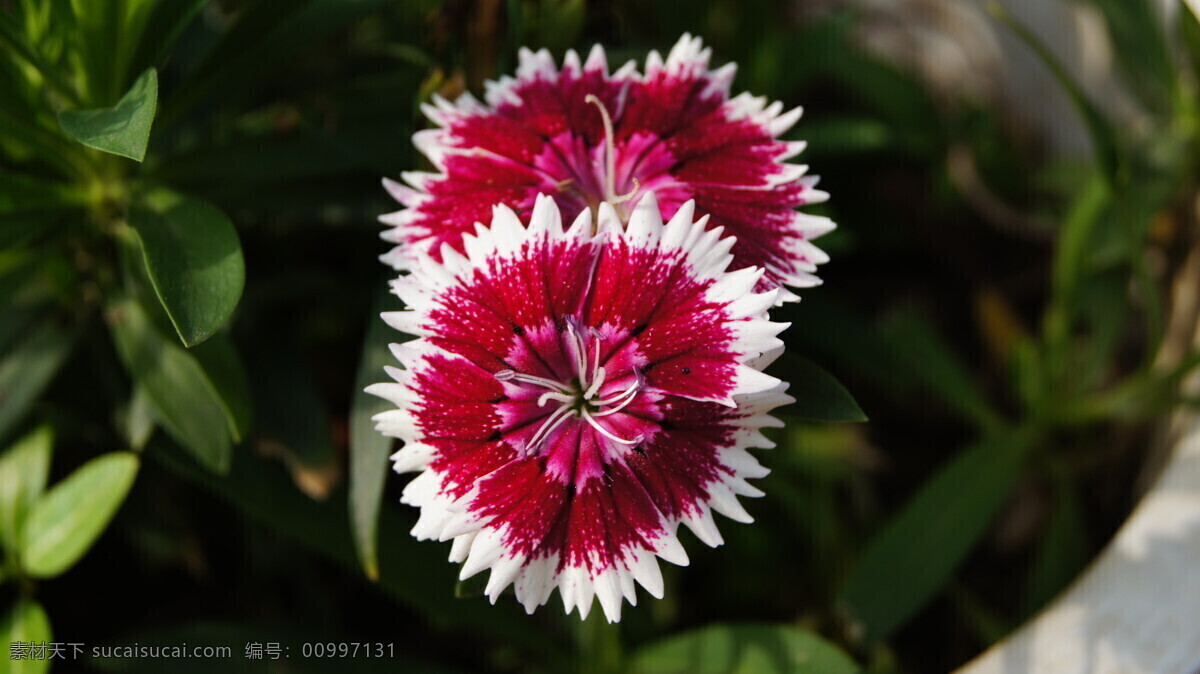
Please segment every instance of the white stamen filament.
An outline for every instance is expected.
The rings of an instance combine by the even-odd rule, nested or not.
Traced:
[[[600,338],[595,338],[593,342],[595,347],[594,349],[592,365],[592,371],[596,377],[603,378],[602,369],[599,365],[601,344],[600,346]],[[597,387],[594,382],[591,387],[588,388],[589,393],[585,394],[585,398],[590,398],[592,394]]]
[[[598,422],[593,417],[585,407],[581,411],[582,418],[592,426],[596,430],[606,437],[621,444],[630,445],[635,445],[639,444],[644,440],[644,436],[640,435],[628,440],[621,438],[605,428]]]
[[[603,399],[594,402],[595,406],[599,407],[613,404],[618,402],[625,397],[631,396],[639,390],[644,383],[644,377],[639,370],[634,370],[635,381],[630,386],[630,387],[621,393],[611,398]]]
[[[575,329],[573,321],[569,320],[566,323],[567,329],[574,342],[574,357],[576,369],[576,373],[580,381],[581,387],[588,387],[587,375],[586,354],[587,348],[581,336]]]
[[[632,190],[626,194],[622,195],[614,195],[607,200],[614,205],[623,203],[633,199],[640,189],[640,184],[637,178],[632,178],[633,186]]]
[[[576,400],[571,395],[564,393],[560,393],[555,391],[551,391],[540,396],[537,403],[539,407],[543,407],[550,400],[555,400],[565,404],[571,404]]]
[[[601,115],[605,133],[605,194],[606,200],[610,201],[615,198],[615,155],[613,126],[611,118],[606,108],[601,100],[593,94],[588,94],[585,98],[585,102],[597,105]]]
[[[564,404],[549,415],[546,420],[526,445],[526,453],[531,454],[535,451],[540,443],[550,436],[552,431],[570,416],[571,407]]]
[[[600,417],[610,415],[618,412],[633,401],[641,387],[643,382],[641,375],[638,372],[636,380],[632,383],[630,387],[620,394],[611,398],[599,400],[593,404],[597,407],[603,407],[609,405],[615,405],[593,416]]]
[[[595,378],[591,385],[583,394],[584,400],[590,400],[600,388],[604,381],[607,373],[603,367],[597,367],[595,370]]]
[[[507,369],[496,372],[493,376],[500,381],[517,381],[544,387],[565,394],[570,394],[571,390],[561,383],[548,378],[520,373],[510,369]]]
[[[543,421],[527,442],[524,450],[527,455],[535,453],[557,428],[575,413],[599,433],[611,441],[624,445],[637,445],[644,440],[643,434],[630,439],[620,437],[596,420],[600,417],[608,416],[619,412],[632,403],[644,386],[645,380],[640,371],[634,370],[634,380],[624,391],[610,397],[597,399],[607,379],[607,369],[601,366],[602,334],[569,318],[564,323],[569,336],[567,343],[571,351],[578,380],[573,387],[549,378],[521,373],[509,368],[494,373],[496,380],[520,382],[548,389],[537,398],[538,407],[544,407],[552,401],[559,404]],[[591,339],[585,339],[585,331]]]

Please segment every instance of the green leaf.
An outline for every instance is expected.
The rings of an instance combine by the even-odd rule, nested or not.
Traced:
[[[118,96],[124,83],[118,77],[123,74],[131,43],[125,34],[128,0],[109,0],[102,2],[91,0],[64,0],[55,3],[70,12],[71,22],[68,34],[75,62],[81,76],[81,85],[92,105],[108,104]]]
[[[137,384],[134,389],[124,416],[122,429],[130,448],[140,452],[146,445],[155,428],[154,410],[143,387]]]
[[[1188,58],[1193,73],[1200,67],[1200,13],[1200,1],[1194,0],[1184,0],[1189,10],[1185,13],[1182,12],[1177,22],[1178,26],[1178,38]]]
[[[65,110],[58,113],[59,124],[67,134],[85,146],[141,162],[144,158],[156,109],[158,88],[156,71],[151,68],[146,70],[114,107],[101,109]]]
[[[129,221],[141,239],[145,265],[156,293],[184,344],[191,347],[204,341],[222,326],[236,307],[244,286],[244,261],[236,231],[226,215],[206,201],[160,189],[130,210]]]
[[[628,670],[633,674],[851,674],[860,671],[855,662],[834,646],[815,634],[788,625],[748,624],[744,625],[716,625],[676,635],[648,645],[636,653]]]
[[[0,45],[7,47],[6,52],[17,55],[35,68],[51,86],[77,104],[81,101],[78,91],[72,86],[58,67],[46,61],[42,54],[30,44],[20,24],[9,11],[0,11]]]
[[[161,65],[168,51],[208,0],[171,0],[155,2],[150,9],[136,50],[130,61],[131,68],[136,68],[143,64],[157,67]]]
[[[915,376],[950,408],[982,428],[993,428],[1000,422],[999,415],[994,411],[981,390],[972,379],[969,370],[956,358],[952,349],[938,335],[929,324],[918,315],[911,313],[900,313],[893,317],[883,329],[884,339],[904,360]]]
[[[1062,65],[1035,35],[996,0],[989,0],[986,5],[989,12],[1005,24],[1029,47],[1050,70],[1069,97],[1085,123],[1092,141],[1097,163],[1109,186],[1115,186],[1123,182],[1125,169],[1114,129],[1086,96]]]
[[[19,161],[23,159],[43,161],[55,167],[58,173],[78,179],[84,178],[91,161],[84,148],[72,140],[65,137],[55,129],[51,130],[36,121],[36,113],[21,116],[14,106],[0,106],[0,146],[11,158]],[[0,91],[0,96],[16,97],[12,94]],[[82,190],[76,189],[74,194],[83,195]]]
[[[860,422],[869,420],[847,390],[829,373],[806,358],[786,352],[767,370],[789,384],[787,393],[797,399],[794,403],[779,409],[777,413],[816,421],[847,421]]]
[[[141,306],[133,300],[123,300],[114,304],[106,315],[117,351],[138,386],[143,389],[164,429],[181,444],[189,449],[200,462],[212,470],[222,472],[228,469],[231,450],[228,415],[224,404],[196,357],[159,333]]]
[[[1075,487],[1065,479],[1060,479],[1055,486],[1055,498],[1048,525],[1032,567],[1023,603],[1023,614],[1031,616],[1049,602],[1074,579],[1087,562],[1089,549],[1086,523]]]
[[[70,352],[74,343],[74,334],[61,328],[52,317],[48,317],[33,326],[15,346],[0,359],[0,440],[4,437],[14,424],[20,421],[58,371]]]
[[[21,525],[27,513],[44,491],[48,478],[53,442],[53,430],[48,426],[42,426],[19,440],[0,457],[0,545],[11,549],[17,541]]]
[[[1113,53],[1119,59],[1127,83],[1149,109],[1160,113],[1168,111],[1175,95],[1181,70],[1175,67],[1170,45],[1166,39],[1157,8],[1160,3],[1147,0],[1090,0],[1104,14],[1108,30],[1113,40]]]
[[[1111,208],[1112,196],[1109,185],[1098,175],[1076,197],[1067,214],[1056,245],[1052,270],[1052,295],[1046,311],[1043,326],[1048,364],[1057,368],[1067,360],[1067,352],[1078,291],[1090,270],[1097,248],[1097,228],[1103,215]]]
[[[350,515],[357,552],[367,576],[373,579],[378,578],[377,545],[377,522],[386,478],[389,473],[388,455],[393,443],[392,439],[376,431],[372,419],[374,415],[389,408],[388,401],[364,392],[367,386],[385,380],[384,366],[394,362],[387,345],[391,339],[403,337],[388,327],[379,315],[385,306],[383,299],[390,296],[385,290],[380,290],[373,305],[355,380],[355,389],[350,412],[350,455],[349,478]]]
[[[190,353],[196,357],[213,387],[219,401],[226,415],[231,435],[235,441],[240,442],[249,431],[252,408],[250,385],[242,362],[230,339],[225,334],[218,334],[192,349]]]
[[[19,643],[25,644],[51,642],[53,638],[49,620],[43,608],[35,601],[28,599],[19,599],[8,614],[0,628],[0,642],[5,644],[6,653],[0,653],[0,670],[9,674],[41,674],[49,671],[51,664],[50,659],[35,659],[29,658],[13,659],[13,645]]]
[[[811,161],[814,157],[823,158],[844,157],[848,155],[864,153],[876,153],[897,147],[902,140],[903,134],[898,134],[892,126],[882,121],[867,117],[838,117],[830,119],[808,122],[804,128],[804,136],[808,144],[808,148],[805,153],[806,161]]]
[[[69,208],[82,205],[84,201],[80,192],[66,184],[0,168],[0,213],[7,215],[24,212]]]
[[[1026,429],[996,431],[956,456],[932,478],[870,542],[851,570],[841,589],[840,596],[868,644],[886,638],[942,590],[945,583],[983,533],[1007,497],[1035,441],[1033,432]]]
[[[114,452],[92,459],[47,492],[30,511],[21,532],[21,562],[23,570],[35,577],[46,578],[58,575],[76,563],[105,529],[128,494],[138,470],[139,460],[135,454],[127,452]]]

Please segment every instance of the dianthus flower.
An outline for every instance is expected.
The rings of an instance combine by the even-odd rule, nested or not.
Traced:
[[[391,227],[382,237],[398,245],[382,259],[398,270],[409,269],[422,254],[439,259],[443,242],[462,253],[462,235],[472,233],[475,223],[487,221],[493,204],[506,204],[528,223],[537,195],[549,193],[564,212],[573,214],[605,202],[613,203],[622,221],[629,212],[620,200],[641,190],[653,190],[667,219],[690,200],[698,212],[710,216],[709,228],[722,227],[735,238],[733,269],[755,266],[766,270],[758,290],[779,286],[806,287],[817,284],[816,266],[829,258],[810,241],[835,227],[829,219],[795,212],[797,206],[824,201],[829,195],[814,188],[818,179],[805,175],[807,167],[784,162],[804,149],[804,143],[777,140],[800,118],[800,108],[784,112],[781,104],[745,94],[729,97],[735,64],[709,70],[710,52],[699,39],[684,35],[664,59],[651,51],[642,74],[631,61],[610,76],[604,50],[597,45],[583,64],[576,52],[567,52],[561,71],[547,51],[520,50],[517,74],[488,84],[484,104],[466,93],[452,103],[440,98],[423,110],[438,127],[415,133],[413,142],[439,172],[405,172],[407,185],[384,179],[389,192],[406,208],[379,218]],[[785,289],[779,299],[795,297]]]
[[[404,490],[402,501],[422,509],[412,534],[420,539],[453,540],[450,561],[463,562],[462,578],[490,568],[486,591],[493,603],[508,585],[530,613],[558,587],[568,614],[576,607],[585,618],[596,596],[608,620],[619,620],[623,597],[636,604],[635,581],[657,598],[664,592],[657,557],[682,566],[688,559],[675,534],[681,522],[711,547],[722,543],[711,511],[745,523],[752,520],[736,498],[763,494],[745,481],[768,473],[746,449],[772,446],[759,429],[778,424],[769,411],[789,401],[784,383],[760,371],[783,350],[776,334],[785,327],[765,318],[779,291],[754,292],[761,270],[727,271],[733,240],[693,219],[694,204],[684,202],[665,226],[652,193],[646,193],[624,223],[610,203],[599,204],[597,225],[587,207],[564,233],[558,207],[550,197],[538,197],[526,227],[509,207],[497,206],[488,228],[480,224],[460,241],[461,254],[446,242],[437,258],[424,257],[392,285],[409,309],[383,315],[391,326],[420,338],[392,348],[404,369],[387,368],[395,383],[379,383],[367,389],[397,406],[375,417],[379,430],[406,443],[392,458],[397,472],[420,471]]]

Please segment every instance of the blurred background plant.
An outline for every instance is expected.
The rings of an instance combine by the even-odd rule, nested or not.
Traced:
[[[297,0],[0,0],[0,467],[0,544],[4,548],[1,641],[232,645],[221,671],[262,671],[264,663],[241,657],[247,643],[290,643],[290,659],[265,663],[271,671],[404,671],[921,672],[950,670],[1008,632],[1048,602],[1104,544],[1134,504],[1157,420],[1180,403],[1174,385],[1197,361],[1189,349],[1200,284],[1196,205],[1200,25],[1181,3],[1144,0],[972,3],[908,0],[926,22],[897,22],[892,4],[860,0],[755,3],[550,0]],[[513,69],[518,46],[546,46],[556,54],[602,42],[615,63],[669,47],[685,30],[705,37],[718,61],[740,64],[736,88],[809,109],[791,135],[810,143],[803,157],[834,198],[820,209],[841,226],[821,242],[834,259],[801,303],[779,311],[789,352],[775,373],[826,408],[786,417],[751,526],[723,526],[729,544],[715,551],[691,544],[692,566],[666,570],[667,596],[629,611],[619,627],[558,616],[552,605],[529,618],[510,600],[489,608],[477,583],[457,583],[444,546],[415,543],[407,534],[417,513],[396,503],[404,479],[388,479],[389,442],[370,428],[379,403],[357,391],[378,379],[392,333],[375,316],[389,307],[375,216],[392,208],[378,180],[422,165],[409,140],[432,93],[452,97]],[[394,642],[396,661],[300,659],[300,643]],[[161,662],[82,659],[64,666],[99,671],[158,671]],[[17,671],[43,671],[49,663],[22,661]],[[856,402],[815,361],[846,382]]]

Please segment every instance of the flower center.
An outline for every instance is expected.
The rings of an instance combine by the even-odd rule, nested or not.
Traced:
[[[643,434],[627,439],[609,430],[599,419],[618,413],[633,401],[644,386],[644,379],[640,372],[634,371],[634,380],[626,390],[604,397],[600,394],[609,373],[600,363],[602,335],[568,318],[566,322],[568,335],[567,348],[575,376],[565,383],[555,379],[522,373],[511,369],[497,371],[493,377],[502,382],[512,381],[547,390],[537,399],[538,406],[557,405],[527,442],[525,449],[527,455],[535,453],[557,428],[570,418],[581,419],[606,438],[621,445],[636,446],[644,440]]]

